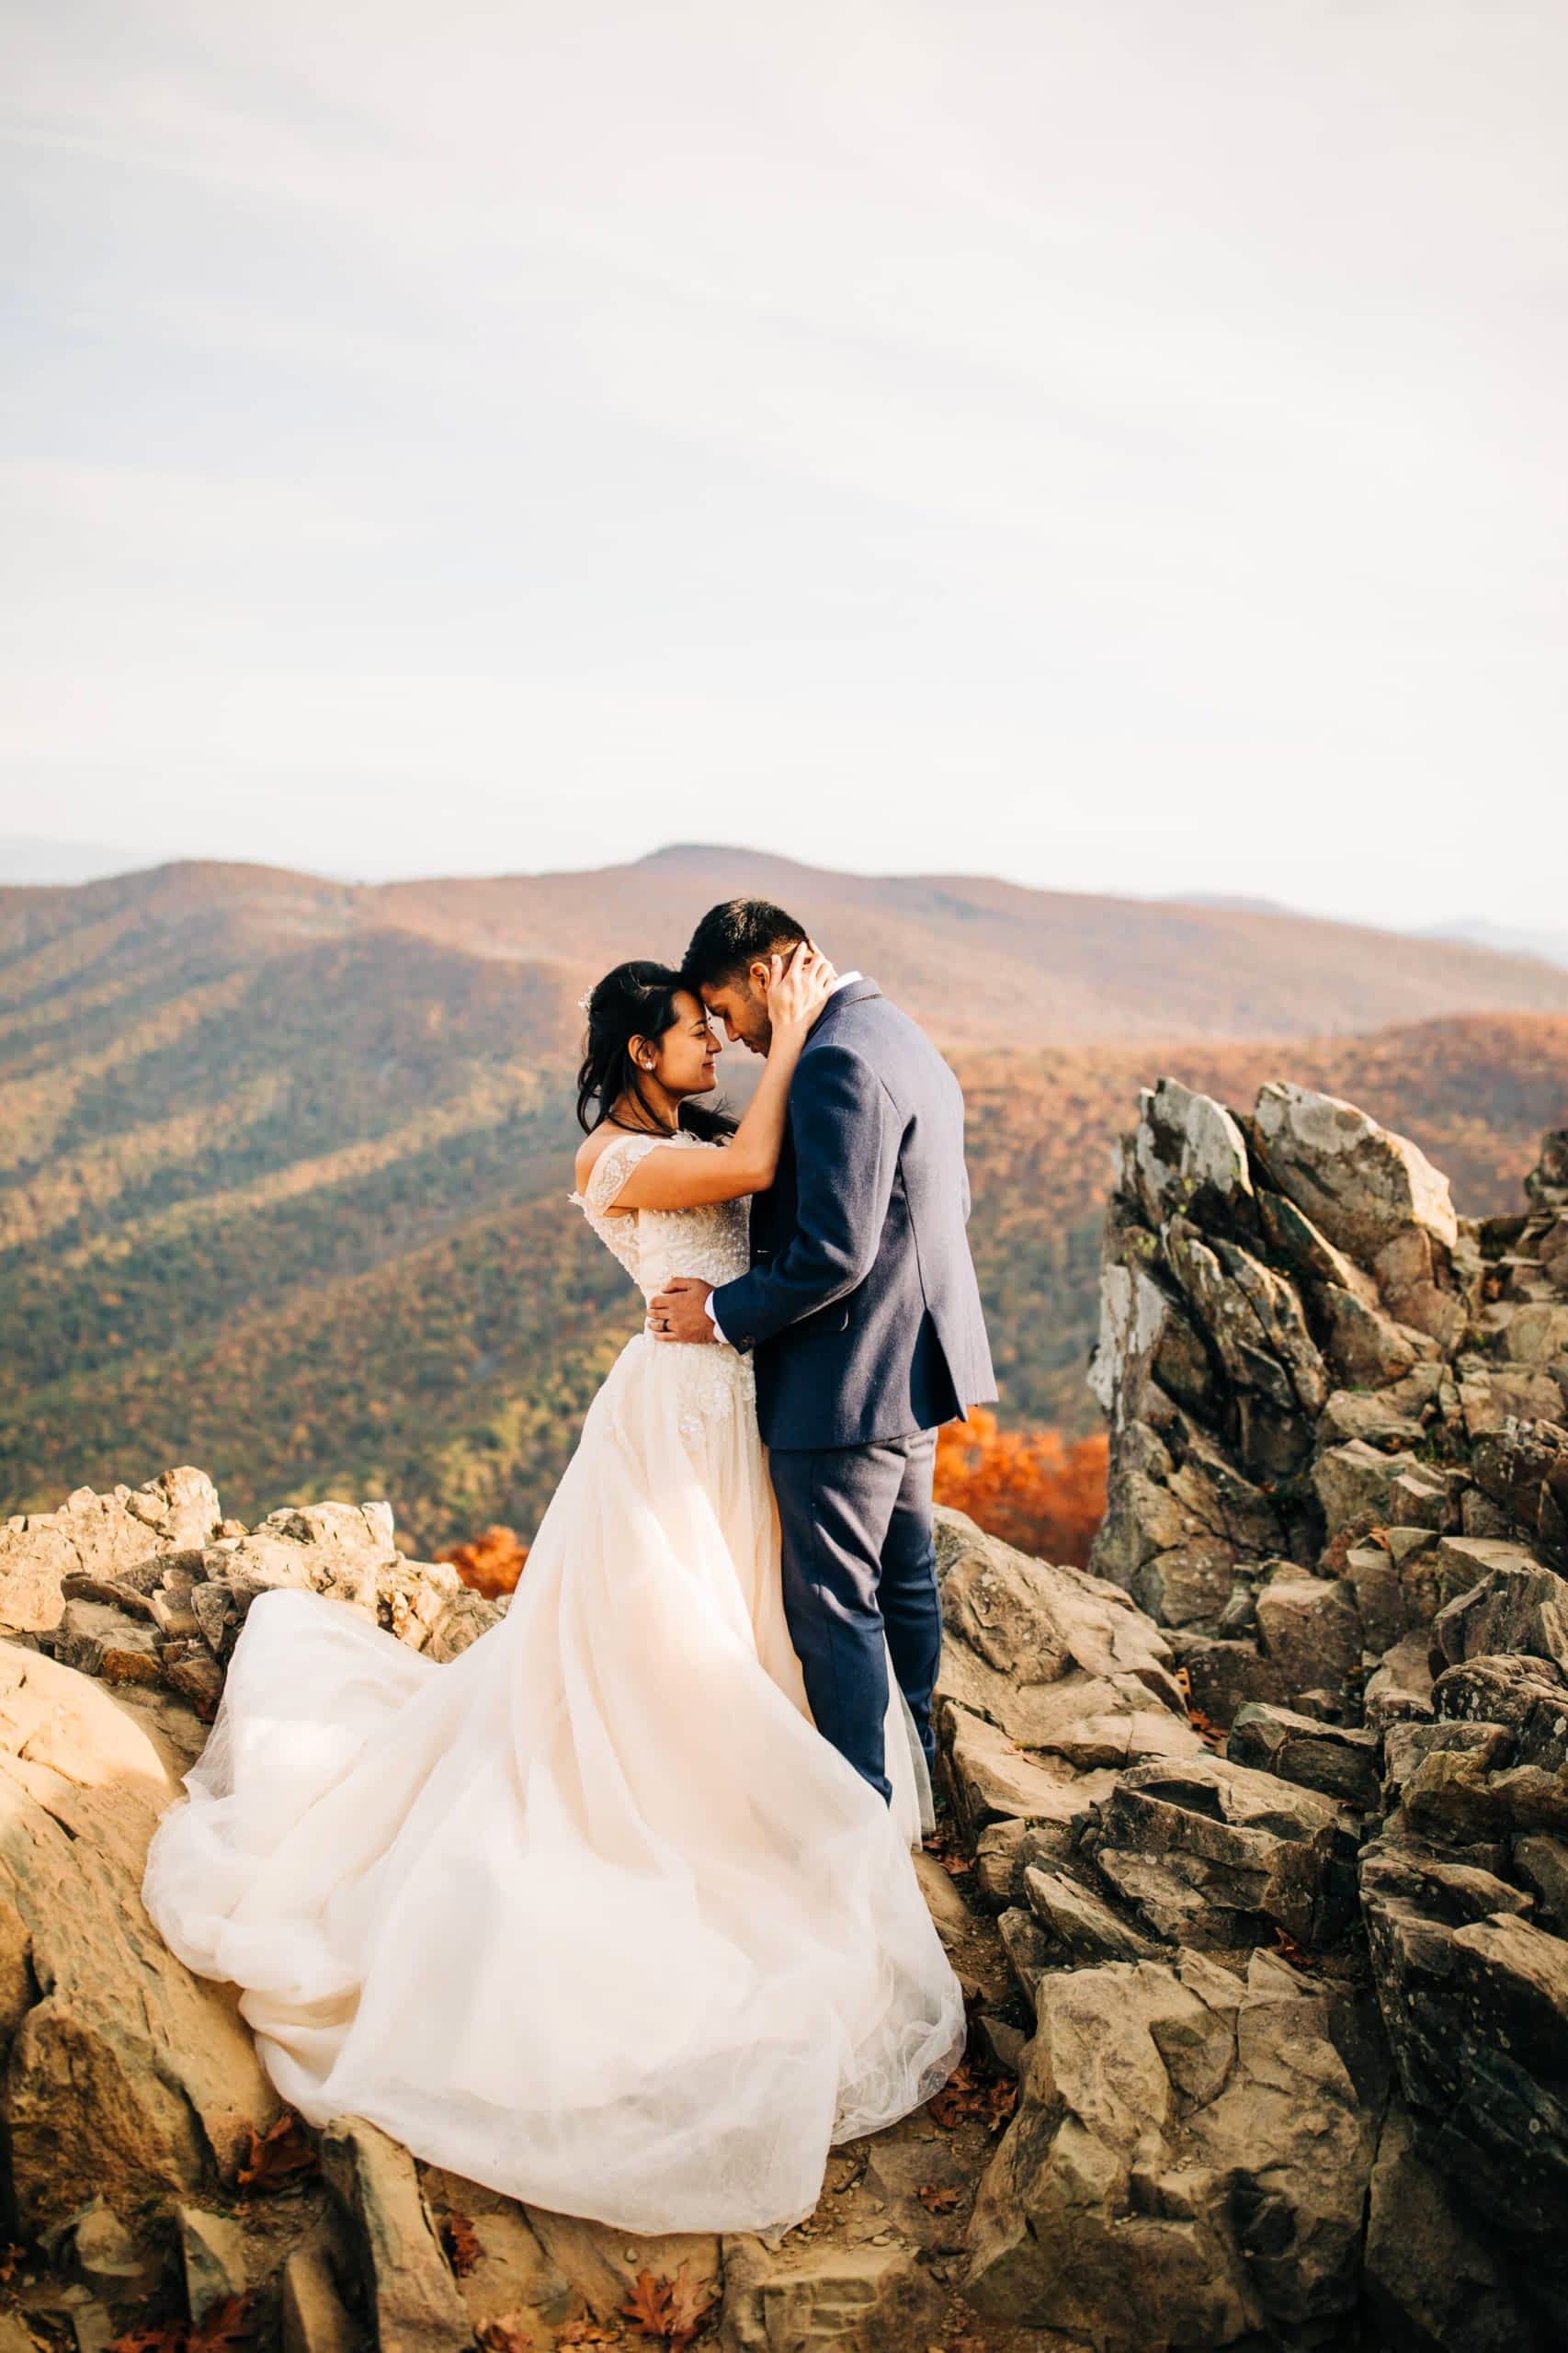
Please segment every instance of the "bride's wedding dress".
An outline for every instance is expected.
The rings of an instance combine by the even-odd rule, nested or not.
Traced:
[[[525,2200],[646,2234],[685,2229],[782,2231],[815,2207],[829,2146],[886,2126],[939,2088],[962,2053],[963,1998],[926,1911],[908,1850],[931,1820],[925,1760],[893,1677],[887,1724],[892,1809],[814,1728],[781,1606],[776,1517],[756,1425],[751,1359],[722,1346],[667,1346],[639,1331],[597,1394],[506,1616],[449,1664],[424,1658],[346,1602],[294,1587],[262,1592],[242,1627],[208,1744],[151,1841],[142,1894],[158,1931],[193,1971],[233,1983],[275,2086],[312,2124],[347,2112],[370,2119],[424,2158]],[[748,1261],[746,1201],[673,1212],[604,1213],[645,1150],[717,1148],[684,1134],[612,1142],[575,1200],[649,1297],[674,1273],[725,1281]]]

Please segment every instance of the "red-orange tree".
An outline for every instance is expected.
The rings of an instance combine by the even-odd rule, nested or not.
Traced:
[[[1105,1509],[1108,1440],[1103,1433],[1067,1442],[1054,1427],[1000,1430],[994,1414],[974,1407],[968,1422],[947,1425],[938,1432],[935,1480],[936,1500],[968,1514],[983,1529],[1018,1549],[1056,1563],[1084,1566]]]
[[[471,1540],[444,1548],[436,1553],[437,1560],[453,1565],[465,1584],[486,1597],[495,1598],[514,1591],[527,1561],[528,1548],[521,1543],[513,1529],[493,1524]]]

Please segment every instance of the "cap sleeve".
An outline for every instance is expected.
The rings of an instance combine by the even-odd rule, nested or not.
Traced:
[[[616,1139],[600,1153],[590,1172],[583,1196],[585,1206],[603,1215],[611,1207],[631,1175],[649,1152],[659,1147],[664,1139],[647,1135],[628,1134]]]

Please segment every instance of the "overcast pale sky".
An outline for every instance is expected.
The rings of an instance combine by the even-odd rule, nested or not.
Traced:
[[[9,616],[0,647],[0,829],[367,874],[592,866],[680,839],[739,840],[869,870],[981,870],[1057,888],[1256,892],[1357,915],[1560,924],[1568,741],[1568,9],[1555,0],[789,0],[615,6],[594,0],[5,0],[5,280],[13,353],[0,502]]]

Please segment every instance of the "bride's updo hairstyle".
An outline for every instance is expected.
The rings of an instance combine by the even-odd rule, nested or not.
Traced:
[[[634,1037],[655,1041],[682,1018],[676,1000],[682,993],[697,997],[698,989],[676,970],[652,961],[631,961],[618,965],[597,983],[586,999],[587,1031],[577,1077],[576,1117],[585,1132],[612,1114],[612,1107],[625,1096],[642,1107],[649,1130],[664,1125],[643,1090],[643,1076],[630,1051]],[[722,1109],[687,1098],[678,1107],[678,1126],[706,1140],[721,1140],[733,1133],[736,1120]]]

